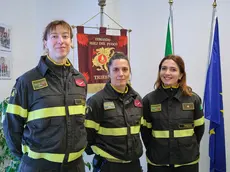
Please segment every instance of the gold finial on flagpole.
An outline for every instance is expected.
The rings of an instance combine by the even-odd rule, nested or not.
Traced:
[[[213,5],[212,3],[213,8],[216,8],[217,5],[216,0],[214,0]]]
[[[173,4],[173,0],[169,0],[168,4],[169,3],[171,6]]]

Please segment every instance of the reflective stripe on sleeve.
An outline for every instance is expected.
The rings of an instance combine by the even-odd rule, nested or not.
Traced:
[[[204,124],[204,116],[202,116],[202,117],[196,120],[194,120],[194,125],[195,127],[200,126]]]
[[[144,119],[143,120],[143,126],[147,127],[148,128],[152,128],[152,124],[148,122]]]
[[[7,107],[6,112],[9,113],[16,115],[18,115],[24,118],[27,118],[28,114],[28,113],[27,109],[22,108],[21,106],[12,104],[8,104]]]
[[[99,130],[100,126],[101,125],[91,120],[86,119],[85,122],[85,127],[88,128],[92,128],[96,130],[97,132]]]

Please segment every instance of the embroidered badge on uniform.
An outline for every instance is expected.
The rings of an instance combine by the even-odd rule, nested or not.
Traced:
[[[85,87],[86,85],[85,81],[83,79],[79,78],[80,79],[75,79],[75,81],[76,85],[77,85],[81,87]]]
[[[87,106],[86,109],[86,113],[85,111],[86,115],[91,112],[92,112],[92,107],[91,106]]]
[[[150,110],[151,108],[151,112],[157,112],[161,111],[161,104],[152,104]]]
[[[194,128],[194,124],[192,123],[189,123],[185,124],[179,124],[179,128],[182,129],[189,129]]]
[[[43,88],[48,87],[48,82],[47,84],[46,78],[42,78],[42,79],[32,81],[32,85],[34,90],[38,90]]]
[[[194,110],[194,103],[182,103],[182,109],[185,110]]]
[[[104,110],[106,110],[115,109],[115,105],[114,102],[104,102],[103,107],[104,105]]]
[[[11,92],[11,97],[14,97],[17,93],[17,92],[16,88],[13,88]]]
[[[141,101],[137,99],[135,99],[134,102],[134,106],[142,108],[140,107],[143,107]]]
[[[76,105],[85,105],[86,101],[83,99],[74,99],[75,106]]]
[[[201,103],[200,106],[200,110],[203,110],[203,107]]]

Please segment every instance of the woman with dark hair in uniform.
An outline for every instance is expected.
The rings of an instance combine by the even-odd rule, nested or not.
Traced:
[[[139,95],[128,83],[130,79],[131,70],[128,58],[122,53],[116,52],[110,59],[108,63],[108,69],[110,81],[105,85],[104,89],[95,94],[87,102],[86,123],[88,146],[86,149],[87,154],[95,154],[93,161],[94,172],[98,171],[105,172],[123,172],[127,171],[134,172],[142,172],[139,159],[143,152],[139,132],[140,134],[140,129],[142,114],[142,103],[141,98]]]

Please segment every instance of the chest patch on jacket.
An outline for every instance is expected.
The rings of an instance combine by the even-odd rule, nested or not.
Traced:
[[[114,102],[104,102],[103,107],[104,105],[104,110],[106,110],[115,109],[115,105]]]
[[[182,109],[185,110],[194,110],[194,103],[182,103]]]
[[[32,85],[34,90],[38,90],[43,88],[48,87],[48,82],[47,84],[46,78],[42,78],[42,79],[32,81]]]
[[[150,108],[151,110],[151,112],[157,112],[161,111],[161,104],[152,104]]]

